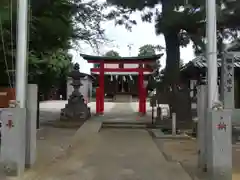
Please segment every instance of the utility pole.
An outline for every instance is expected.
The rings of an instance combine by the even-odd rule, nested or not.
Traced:
[[[28,75],[27,74],[28,69],[27,66],[27,45],[28,39],[27,41],[28,35],[28,0],[18,0],[18,9],[17,30],[17,45],[16,66],[16,99],[19,104],[20,108],[26,108],[26,91]]]
[[[218,101],[218,83],[217,85],[218,79],[218,74],[217,55],[217,40],[216,21],[216,0],[206,0],[206,24],[207,44],[206,53],[208,69],[207,71],[208,79],[208,108],[212,108],[214,104]]]
[[[208,80],[208,101],[207,110],[206,114],[204,113],[202,118],[204,126],[200,132],[205,134],[205,147],[204,147],[206,155],[205,159],[206,163],[204,169],[207,170],[211,180],[232,180],[232,117],[231,119],[233,108],[226,108],[219,103],[218,90],[218,78],[217,47],[217,33],[216,28],[217,24],[216,11],[216,0],[206,0],[206,21],[207,27],[206,31],[207,35],[207,60],[208,68],[207,72]],[[226,61],[230,61],[229,65],[231,73],[229,69],[229,74],[233,74],[234,68],[234,61],[233,57],[227,57]],[[224,89],[230,93],[227,88],[233,89],[230,85],[226,87],[224,83]],[[233,82],[235,80],[231,77],[227,77],[228,79],[231,78]]]
[[[33,136],[35,134],[36,137],[36,124],[34,124],[34,130],[30,125],[34,120],[31,115],[32,111],[27,112],[27,104],[26,100],[27,92],[27,55],[28,17],[28,0],[18,0],[18,4],[17,35],[17,42],[16,65],[16,97],[17,105],[13,102],[9,104],[11,108],[6,108],[6,110],[2,112],[1,120],[4,125],[1,130],[2,134],[1,141],[1,162],[4,166],[4,174],[13,176],[14,175],[19,177],[23,175],[25,167],[28,163],[30,158],[33,159],[32,152],[29,151],[33,146],[36,141]],[[8,150],[11,149],[11,151]]]

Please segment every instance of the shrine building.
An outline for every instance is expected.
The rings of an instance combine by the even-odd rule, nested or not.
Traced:
[[[94,67],[91,70],[91,75],[95,77],[97,85],[96,100],[99,104],[97,102],[97,109],[100,113],[104,113],[104,99],[106,96],[112,98],[113,101],[122,102],[130,102],[134,97],[134,99],[138,98],[139,102],[139,112],[144,114],[146,111],[146,99],[147,95],[146,88],[148,80],[150,75],[156,71],[156,67],[157,61],[161,58],[163,54],[153,55],[154,56],[134,57],[114,57],[94,56],[83,54],[80,55],[89,63],[93,63]]]

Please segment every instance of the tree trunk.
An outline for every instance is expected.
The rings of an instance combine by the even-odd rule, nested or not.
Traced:
[[[180,46],[179,39],[178,34],[179,36],[179,31],[178,27],[173,26],[169,26],[167,23],[163,25],[163,33],[165,38],[166,52],[166,67],[165,76],[164,80],[165,80],[164,84],[167,89],[168,87],[168,92],[171,88],[170,98],[169,100],[170,110],[172,112],[176,112],[177,98],[176,99],[177,93],[177,85],[179,81],[179,72],[180,52]],[[161,0],[162,4],[162,13],[163,19],[171,19],[171,16],[174,9],[174,2],[169,0]]]
[[[166,66],[165,83],[166,87],[170,90],[171,90],[169,102],[171,112],[176,112],[177,104],[177,94],[179,81],[180,69],[179,71],[180,61],[180,47],[178,35],[178,31],[169,31],[164,33],[165,38],[166,50],[166,56],[167,54],[166,62]]]

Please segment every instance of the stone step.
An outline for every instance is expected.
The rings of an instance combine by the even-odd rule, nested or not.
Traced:
[[[116,128],[131,129],[145,129],[146,127],[146,125],[135,125],[121,124],[104,124],[103,123],[102,128]]]
[[[102,127],[103,128],[117,128],[134,129],[147,129],[145,128],[152,129],[157,129],[163,127],[155,124],[140,122],[133,122],[135,123],[131,122],[103,122]]]

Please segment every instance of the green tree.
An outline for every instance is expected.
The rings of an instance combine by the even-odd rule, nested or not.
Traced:
[[[105,19],[102,13],[104,6],[99,4],[94,1],[83,2],[78,0],[58,0],[54,1],[44,0],[30,0],[29,9],[29,52],[28,56],[29,62],[29,74],[30,80],[49,87],[50,86],[45,84],[56,84],[61,76],[62,80],[66,79],[67,73],[71,64],[71,57],[68,53],[68,50],[77,46],[79,41],[89,43],[94,48],[98,48],[99,45],[106,41],[104,34],[104,30],[100,27],[100,23],[105,20]],[[0,33],[1,37],[0,42],[0,68],[1,84],[10,84],[6,69],[15,69],[16,35],[16,15],[17,9],[16,0],[2,0],[0,3]]]
[[[148,44],[146,45],[145,45],[139,48],[139,51],[138,56],[147,56],[156,55],[156,51],[155,53],[156,49],[155,46],[151,45],[152,44]]]
[[[155,65],[151,67],[155,69],[155,72],[151,75],[153,76],[149,78],[148,83],[147,89],[151,91],[152,91],[157,88],[156,87],[158,84],[159,74],[159,70],[161,66],[160,62],[161,61],[157,60]],[[156,46],[149,44],[145,44],[147,45],[144,45],[139,48],[139,52],[138,55],[139,57],[144,56],[149,56],[156,55],[156,51],[160,51],[164,48],[160,46]]]
[[[152,22],[154,16],[156,33],[164,35],[166,48],[166,67],[164,80],[167,86],[171,86],[172,92],[173,94],[172,105],[176,103],[174,101],[177,89],[177,84],[179,80],[180,54],[180,46],[185,46],[192,40],[194,44],[194,48],[199,52],[204,52],[205,43],[205,1],[199,0],[187,0],[189,1],[181,0],[108,0],[109,3],[119,6],[118,10],[114,10],[109,14],[109,18],[116,19],[118,24],[123,24],[128,27],[137,23],[128,15],[137,10],[143,11],[142,18],[143,21]],[[240,1],[217,0],[218,32],[219,36],[225,37],[224,31],[229,31],[228,36],[234,37],[234,33],[239,27]],[[161,7],[155,6],[161,4]]]
[[[119,53],[117,51],[111,50],[107,52],[104,54],[104,56],[109,57],[120,57]],[[93,68],[99,68],[100,65],[97,63],[96,62],[93,66],[95,67]]]
[[[104,56],[109,57],[120,57],[119,53],[117,51],[111,50],[107,52],[106,52]]]

